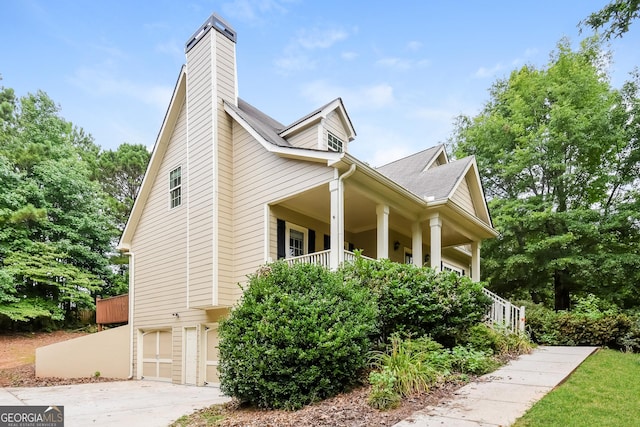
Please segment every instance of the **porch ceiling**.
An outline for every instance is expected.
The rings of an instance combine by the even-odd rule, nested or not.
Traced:
[[[345,230],[354,233],[358,233],[376,229],[377,225],[376,206],[379,202],[373,198],[380,197],[374,194],[366,194],[357,186],[346,185],[344,198],[345,220]],[[281,206],[328,224],[330,223],[330,197],[328,183],[321,186],[308,190],[280,203]],[[443,215],[442,240],[442,247],[471,243],[472,239],[462,233],[456,225],[448,220],[447,216]],[[408,214],[391,205],[389,217],[389,228],[399,233],[411,237],[412,220],[407,218]],[[423,231],[423,242],[428,245],[430,240],[430,231],[428,221],[424,221],[422,225]]]

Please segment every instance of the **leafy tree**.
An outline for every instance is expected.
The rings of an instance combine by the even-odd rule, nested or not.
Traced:
[[[141,185],[150,156],[145,146],[141,144],[136,145],[123,143],[114,151],[110,150],[100,153],[98,160],[97,177],[103,189],[109,196],[109,206],[115,216],[119,230],[123,231],[130,212]]]
[[[97,148],[90,137],[58,115],[58,107],[43,91],[6,103],[11,107],[3,119],[0,138],[0,313],[15,321],[42,318],[70,320],[74,311],[79,308],[92,307],[94,297],[98,292],[108,294],[116,282],[107,257],[117,233],[113,219],[107,213],[104,193],[97,182],[91,180],[92,170],[91,158],[95,158]]]
[[[632,262],[624,262],[624,258],[639,256],[638,246],[627,238],[616,240],[611,233],[615,230],[626,236],[638,236],[638,214],[632,211],[637,204],[637,194],[632,190],[638,181],[639,130],[637,113],[639,103],[637,74],[621,91],[611,88],[605,65],[608,59],[597,37],[582,41],[579,51],[572,51],[568,39],[560,42],[547,67],[542,69],[526,66],[512,72],[508,79],[497,81],[490,91],[491,99],[476,118],[460,117],[456,129],[457,154],[476,156],[495,224],[501,236],[483,245],[484,273],[493,288],[500,292],[515,295],[528,294],[537,302],[553,300],[556,309],[570,308],[571,294],[597,288],[609,298],[620,291],[620,282],[605,287],[615,270],[617,276],[633,274]]]
[[[604,29],[603,36],[608,40],[611,36],[620,37],[627,32],[632,21],[640,16],[640,0],[613,0],[600,10],[589,15],[589,17],[579,23],[583,26],[586,25],[595,30],[602,28]]]

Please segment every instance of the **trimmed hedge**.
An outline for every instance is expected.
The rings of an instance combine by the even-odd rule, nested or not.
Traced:
[[[267,266],[251,278],[240,303],[220,326],[220,373],[221,389],[224,393],[263,408],[296,409],[315,401],[338,394],[359,380],[361,372],[367,365],[370,337],[376,332],[377,310],[369,290],[351,281],[343,280],[342,275],[311,264],[296,264],[292,268],[282,261]]]

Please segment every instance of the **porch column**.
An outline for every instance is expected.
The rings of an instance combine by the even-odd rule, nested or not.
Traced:
[[[341,188],[338,178],[329,182],[330,198],[330,263],[330,270],[337,270],[341,262],[340,255],[344,256],[343,253],[344,242],[339,241],[341,236],[340,229],[342,223],[341,218],[342,213],[341,204],[342,195]]]
[[[389,258],[389,237],[388,239],[389,231],[389,225],[388,221],[389,211],[389,206],[385,205],[376,205],[377,223],[377,259]]]
[[[442,220],[437,213],[431,217],[429,222],[430,224],[430,265],[434,270],[439,271],[441,270],[441,246]]]
[[[412,226],[412,246],[413,264],[419,267],[423,266],[422,243],[422,227],[420,222],[414,222]]]
[[[476,282],[480,282],[480,255],[481,241],[473,241],[471,244],[471,277],[472,281]]]

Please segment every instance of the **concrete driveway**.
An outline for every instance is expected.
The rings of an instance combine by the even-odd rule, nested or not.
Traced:
[[[180,417],[213,404],[229,401],[228,397],[223,396],[218,387],[198,387],[151,381],[131,381],[108,382],[61,386],[28,388],[0,388],[0,406],[9,405],[64,405],[65,427],[86,426],[160,426],[165,427]]]

